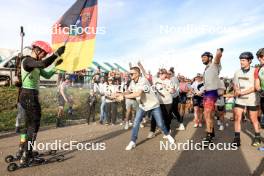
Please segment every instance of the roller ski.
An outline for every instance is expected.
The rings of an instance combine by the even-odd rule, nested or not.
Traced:
[[[51,157],[47,158],[45,158],[38,156],[26,157],[23,155],[19,161],[19,163],[13,162],[9,163],[8,167],[7,165],[7,169],[10,173],[11,172],[15,171],[19,169],[31,167],[47,164],[55,162],[60,162],[64,160],[64,155],[55,155]]]
[[[15,155],[7,155],[5,158],[5,162],[8,163],[15,162],[20,160],[22,156],[22,154],[19,150]],[[34,157],[40,157],[51,156],[49,155],[53,156],[56,155],[57,151],[58,150],[50,150],[43,153],[39,153],[38,151],[33,151],[32,154]]]

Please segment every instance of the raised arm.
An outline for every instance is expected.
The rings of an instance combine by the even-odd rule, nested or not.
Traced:
[[[222,56],[223,50],[224,49],[219,48],[218,50],[217,48],[216,54],[214,60],[215,65],[216,64],[220,64]]]
[[[138,65],[141,70],[144,77],[147,78],[147,74],[143,66],[139,60]]]

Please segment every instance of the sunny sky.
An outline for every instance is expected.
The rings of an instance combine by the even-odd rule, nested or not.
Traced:
[[[126,67],[129,61],[136,64],[139,59],[148,70],[155,71],[160,67],[168,68],[174,66],[177,73],[192,77],[198,72],[203,73],[204,66],[201,62],[200,55],[205,51],[210,51],[215,53],[216,48],[222,47],[225,49],[222,62],[222,68],[221,75],[232,77],[234,72],[239,68],[239,54],[244,51],[251,51],[254,55],[258,49],[264,47],[264,25],[263,21],[264,17],[264,0],[223,0],[221,1],[213,0],[109,0],[98,0],[99,10],[98,27],[105,29],[105,34],[97,34],[96,41],[95,60],[101,62],[106,61],[119,63]],[[34,40],[45,40],[51,42],[51,25],[76,1],[72,0],[10,0],[1,2],[0,11],[1,16],[0,21],[1,25],[0,30],[0,48],[6,48],[19,49],[20,44],[19,27],[23,25],[26,33],[25,40],[25,44],[28,45]],[[257,59],[253,62],[257,64]]]

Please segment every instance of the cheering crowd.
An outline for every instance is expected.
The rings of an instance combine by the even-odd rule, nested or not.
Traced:
[[[171,144],[175,144],[175,139],[171,135],[172,128],[171,123],[174,117],[179,123],[177,130],[185,130],[184,120],[187,113],[194,113],[194,128],[202,127],[205,123],[205,136],[202,142],[205,148],[212,143],[215,136],[215,128],[214,117],[217,116],[217,124],[220,130],[224,130],[225,126],[225,108],[228,101],[235,106],[230,108],[233,110],[234,132],[233,146],[239,147],[241,144],[240,136],[241,126],[241,120],[245,119],[245,114],[250,119],[255,131],[255,136],[251,146],[257,147],[261,146],[260,128],[264,126],[263,118],[264,106],[264,61],[264,48],[259,49],[256,54],[260,64],[254,67],[252,65],[252,61],[254,57],[251,52],[245,52],[241,53],[238,59],[241,66],[235,73],[231,80],[225,80],[219,77],[221,70],[221,60],[223,52],[223,48],[217,49],[215,56],[209,52],[204,52],[201,56],[202,62],[205,66],[203,74],[199,73],[192,79],[188,79],[181,75],[175,75],[174,68],[172,67],[168,69],[160,68],[157,74],[152,75],[150,71],[146,71],[143,65],[139,62],[135,65],[129,64],[130,69],[128,73],[122,73],[117,70],[102,74],[99,67],[92,78],[93,82],[86,101],[87,107],[87,123],[96,121],[96,104],[100,104],[100,119],[98,123],[108,125],[116,125],[119,121],[126,131],[132,126],[130,142],[125,149],[130,150],[136,147],[136,142],[140,127],[144,127],[145,123],[149,118],[150,124],[150,129],[147,138],[153,138],[157,131],[157,127],[164,133],[163,138],[167,140]],[[56,71],[55,67],[49,73],[42,70],[54,63],[59,66],[64,60],[55,60],[64,53],[65,46],[63,46],[45,60],[41,59],[51,52],[51,47],[45,42],[39,41],[32,44],[32,52],[30,56],[26,56],[21,63],[21,85],[18,105],[20,105],[18,116],[23,112],[25,119],[25,128],[21,130],[19,154],[22,164],[34,161],[35,159],[32,153],[32,148],[27,146],[27,142],[35,142],[40,124],[41,112],[41,107],[38,99],[39,85],[39,76],[51,77]],[[74,112],[72,96],[68,93],[67,89],[71,85],[72,80],[70,76],[59,76],[58,87],[58,106],[59,104],[56,127],[63,127],[64,108],[66,103],[69,105],[68,113],[71,114]]]
[[[214,117],[217,117],[217,122],[218,130],[224,130],[225,126],[225,107],[227,102],[232,102],[233,116],[230,120],[234,120],[234,135],[233,144],[238,147],[241,145],[240,137],[241,125],[241,120],[245,119],[245,114],[250,119],[255,131],[255,136],[251,146],[260,147],[261,143],[260,129],[263,125],[264,99],[262,98],[264,87],[263,67],[264,61],[264,48],[260,49],[256,54],[260,64],[254,68],[251,64],[254,57],[251,52],[242,52],[239,57],[241,68],[235,72],[233,79],[229,80],[225,80],[219,77],[221,69],[221,61],[223,49],[221,48],[216,51],[215,58],[211,52],[205,52],[201,55],[202,63],[206,66],[203,74],[199,73],[191,80],[181,75],[175,75],[173,66],[169,69],[161,68],[155,76],[146,71],[140,62],[135,66],[130,65],[130,72],[121,74],[116,71],[103,76],[98,76],[94,82],[93,87],[94,91],[91,91],[87,101],[89,105],[89,111],[87,121],[89,124],[91,115],[94,122],[95,116],[95,112],[96,95],[100,95],[100,119],[99,123],[107,125],[111,124],[116,125],[118,119],[127,131],[132,126],[131,140],[125,150],[132,150],[136,145],[136,140],[138,135],[139,127],[144,127],[147,118],[150,120],[150,130],[147,137],[152,139],[155,135],[157,125],[163,133],[165,139],[174,144],[174,138],[170,135],[171,129],[171,122],[174,117],[179,123],[177,130],[185,130],[184,121],[185,113],[194,111],[194,128],[201,127],[205,124],[205,129],[206,133],[203,141],[204,147],[212,143],[215,136],[215,132]]]

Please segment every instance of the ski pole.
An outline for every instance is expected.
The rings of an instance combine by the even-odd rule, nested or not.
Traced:
[[[23,56],[23,39],[25,35],[24,30],[22,25],[20,28],[21,44],[21,56]]]

